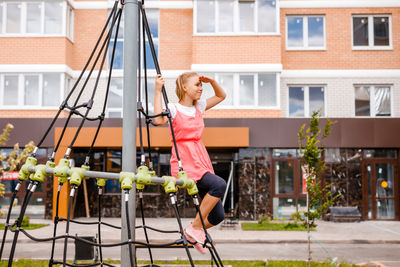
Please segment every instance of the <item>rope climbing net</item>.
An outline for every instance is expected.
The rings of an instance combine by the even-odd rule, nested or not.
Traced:
[[[125,172],[115,173],[94,171],[90,170],[91,155],[104,120],[111,80],[118,36],[121,19],[125,4],[123,0],[116,0],[97,41],[83,69],[71,90],[61,104],[57,113],[37,145],[20,170],[18,176],[19,181],[13,191],[7,215],[0,252],[0,260],[3,253],[8,230],[14,233],[7,266],[12,266],[18,239],[20,232],[35,242],[52,242],[49,265],[61,264],[65,266],[114,266],[103,261],[103,248],[122,246],[129,246],[129,260],[130,266],[136,266],[136,259],[132,252],[135,247],[144,247],[148,249],[151,262],[151,266],[155,266],[151,248],[164,248],[178,245],[184,248],[186,252],[191,266],[195,266],[188,247],[193,244],[186,239],[183,228],[176,198],[179,187],[184,189],[192,198],[196,211],[199,215],[205,231],[206,239],[203,246],[209,249],[212,261],[218,266],[224,266],[207,231],[200,210],[197,185],[189,178],[184,170],[180,160],[170,113],[166,91],[163,85],[162,93],[166,108],[164,112],[153,115],[149,115],[146,56],[140,56],[146,54],[146,40],[149,45],[157,74],[161,73],[144,7],[142,2],[138,2],[138,67],[138,96],[137,107],[139,127],[141,163],[136,172]],[[21,225],[28,205],[33,193],[47,178],[53,178],[58,180],[53,235],[46,238],[38,238],[28,233]],[[157,177],[152,165],[150,138],[150,126],[153,118],[167,115],[179,167],[178,179],[170,176]],[[127,228],[127,234],[128,240],[116,243],[102,243],[101,232],[103,226],[119,229],[122,227],[103,222],[101,211],[104,188],[108,179],[119,180],[123,199]],[[168,195],[176,217],[179,229],[175,231],[169,231],[146,226],[143,205],[143,189],[149,185],[161,185]],[[94,178],[98,189],[98,220],[94,222],[84,222],[71,219],[72,200],[83,179]],[[86,121],[97,121],[97,128],[86,156],[84,164],[80,167],[70,167],[70,154],[83,126]],[[80,265],[67,263],[67,244],[70,239],[76,240],[98,248],[99,252],[99,260],[92,264]],[[62,111],[68,111],[68,115],[53,151],[45,164],[39,164],[36,155],[38,151],[54,126]],[[142,225],[134,228],[143,228],[146,242],[135,241],[135,236],[131,231],[128,203],[131,189],[137,190],[140,202]],[[90,117],[89,114],[92,109],[106,58],[110,54],[107,84],[101,112],[98,116]],[[55,158],[73,116],[77,116],[81,119],[79,125],[63,157],[56,165]],[[69,233],[70,223],[96,225],[98,238],[93,242]],[[10,223],[12,204],[25,180],[29,183],[26,189],[19,216],[14,223]],[[175,233],[180,235],[179,239],[166,243],[149,243],[148,230],[157,231],[163,233]],[[71,184],[68,205],[67,219],[59,216],[60,193],[63,185]],[[64,240],[63,257],[61,262],[54,260],[55,240]],[[83,102],[84,91],[88,89],[88,83],[97,67],[98,71],[89,99]],[[142,118],[145,122],[147,133],[147,143],[149,159],[147,167],[143,143]],[[141,93],[141,85],[142,67],[144,71],[145,106],[143,106]],[[57,228],[60,221],[66,221],[65,235],[57,235]],[[74,94],[75,99],[71,101]]]

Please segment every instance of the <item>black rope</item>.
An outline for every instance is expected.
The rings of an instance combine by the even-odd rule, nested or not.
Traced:
[[[111,17],[113,18],[111,25],[111,30],[109,30],[104,40],[98,53],[86,79],[75,101],[73,106],[76,106],[89,80],[91,76],[104,49],[105,45],[109,43],[110,37],[112,32],[112,28],[114,27],[116,20],[116,16],[114,16],[114,14],[116,10],[113,9],[109,16],[109,18],[106,23],[105,28],[107,28]],[[67,127],[72,116],[74,112],[71,111],[65,123],[59,139],[55,148],[53,152],[53,155],[57,152],[65,133]],[[92,101],[89,100],[86,106],[86,113],[82,118],[83,123],[88,114],[88,112],[91,108],[93,104],[93,99],[90,100]],[[103,68],[100,68],[99,73],[100,74],[102,69]],[[106,51],[107,51],[108,47],[107,46]],[[106,55],[105,51],[104,57]],[[94,92],[96,91],[94,87]],[[103,56],[103,60],[104,62],[104,58]],[[74,84],[77,85],[77,83]]]
[[[76,185],[72,185],[70,196],[68,204],[67,219],[66,225],[65,236],[70,236],[69,235],[69,222],[71,215],[71,210],[72,202],[76,188],[77,188]],[[69,238],[65,237],[64,241],[63,260],[63,265],[64,267],[66,263],[68,239]]]
[[[145,226],[145,221],[143,205],[143,199],[142,190],[140,190],[139,194],[140,206],[142,222],[142,225]],[[149,247],[148,246],[148,250],[151,263],[152,264],[154,263],[151,248]],[[148,233],[147,232],[147,228],[145,227],[143,227],[144,232],[145,236],[146,242],[149,243]]]
[[[48,135],[62,111],[65,107],[67,103],[67,102],[74,92],[76,88],[84,74],[91,61],[104,34],[111,18],[111,14],[115,13],[116,10],[118,5],[118,3],[116,0],[113,7],[105,25],[103,28],[99,38],[98,39],[95,46],[92,51],[90,55],[88,60],[85,65],[76,82],[64,101],[63,102],[60,107],[56,115],[53,119],[45,133],[42,138],[39,142],[37,146],[38,149],[42,144]],[[36,156],[34,153],[32,156]]]
[[[9,224],[14,201],[17,194],[22,183],[22,181],[19,181],[15,188],[11,198],[9,208],[7,214],[5,225],[4,234],[3,232],[3,237],[0,250],[0,262],[1,260],[3,251],[8,229],[9,228]]]
[[[16,224],[17,227],[15,231],[11,228],[10,229],[9,227],[10,231],[14,232],[14,237],[11,250],[9,256],[8,267],[11,267],[12,265],[13,260],[16,247],[19,234],[19,230],[21,226],[24,215],[30,199],[32,195],[33,191],[32,186],[36,186],[38,182],[33,182],[31,181],[27,191],[26,192],[20,212],[19,216],[15,224]]]
[[[117,42],[117,40],[119,32],[120,22],[122,14],[122,10],[120,10],[117,14],[118,20],[116,30],[113,47],[112,52],[110,65],[109,74],[107,82],[107,87],[104,100],[101,116],[101,119],[98,125],[96,132],[89,150],[87,154],[86,159],[88,159],[93,150],[94,145],[96,140],[97,140],[98,134],[101,128],[102,124],[104,120],[105,112],[107,104],[111,81],[114,61]],[[88,166],[88,162],[84,162],[87,164]]]
[[[127,228],[128,241],[131,241],[131,233],[129,215],[129,204],[128,200],[129,194],[129,190],[125,190],[125,214],[126,218]],[[134,261],[132,251],[132,247],[130,242],[128,245],[130,263],[132,267],[133,266],[136,266],[136,264],[134,265]]]
[[[81,122],[71,142],[67,151],[67,153],[71,150],[80,132],[91,109],[93,104],[95,95],[98,88],[98,84],[101,76],[102,71],[107,55],[108,48],[111,37],[112,30],[110,30],[107,37],[105,42],[103,43],[102,50],[104,47],[105,43],[107,44],[105,50],[100,67],[96,80],[92,94],[88,104],[84,118],[82,118]],[[111,29],[113,29],[116,21],[116,18],[114,18],[111,27]],[[122,9],[121,8],[118,12],[117,17],[121,17]],[[68,158],[70,154],[65,154],[64,158]]]
[[[98,188],[99,193],[98,198],[98,233],[98,243],[101,244],[101,224],[102,220],[101,205],[101,199],[103,188],[99,187]],[[102,247],[99,247],[99,253],[101,266],[103,266],[103,260]]]
[[[143,17],[143,25],[147,35],[147,39],[148,39],[151,52],[155,66],[157,74],[161,74],[161,73],[154,46],[153,40],[152,39],[151,34],[146,15],[146,13],[143,7],[139,4]],[[177,147],[176,140],[173,128],[172,121],[172,120],[168,106],[169,101],[166,92],[164,85],[162,88],[162,92],[164,100],[166,107],[167,115],[169,122],[172,137],[176,155],[177,157],[178,162],[180,162],[180,159]],[[180,171],[184,169],[180,166],[179,165]]]
[[[56,200],[56,213],[54,219],[53,237],[57,236],[56,235],[58,222],[60,221],[58,216],[59,214],[59,201],[61,188],[63,184],[61,183],[59,183]],[[51,256],[49,262],[49,267],[53,266],[54,262],[54,255],[55,245],[55,241],[54,239],[52,243]]]

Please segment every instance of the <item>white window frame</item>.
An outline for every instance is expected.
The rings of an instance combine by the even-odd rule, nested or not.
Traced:
[[[236,36],[259,35],[264,36],[276,35],[280,35],[280,13],[279,0],[275,0],[275,17],[276,21],[275,26],[275,32],[258,32],[258,0],[254,0],[255,5],[254,10],[255,14],[254,15],[254,31],[250,32],[240,32],[239,7],[239,0],[231,0],[234,2],[233,11],[233,32],[218,32],[219,28],[218,21],[219,17],[218,13],[219,9],[219,1],[215,0],[214,17],[215,15],[215,27],[214,25],[215,32],[201,33],[197,32],[197,4],[198,0],[194,0],[193,13],[193,36]]]
[[[393,49],[392,38],[392,16],[388,14],[375,14],[371,15],[365,14],[357,14],[351,16],[351,23],[350,21],[351,29],[351,42],[352,50],[391,50]],[[387,46],[375,46],[374,43],[374,37],[373,18],[375,18],[376,17],[388,17],[389,19],[389,45]],[[354,31],[353,18],[355,18],[356,17],[368,17],[368,46],[354,46]]]
[[[286,32],[285,36],[286,50],[326,50],[326,20],[325,15],[287,15],[285,19],[285,32]],[[288,18],[290,17],[301,17],[303,20],[303,46],[295,47],[289,47],[288,44]],[[310,47],[308,44],[308,18],[312,18],[313,17],[322,17],[323,19],[323,33],[324,45],[320,47],[314,46]]]
[[[64,98],[66,74],[64,73],[52,73],[55,74],[59,74],[60,76],[59,99],[57,104],[53,106],[42,106],[43,96],[43,74],[51,74],[49,73],[0,73],[0,97],[1,95],[0,102],[0,110],[29,109],[34,109],[38,110],[43,109],[58,109],[60,105]],[[4,98],[2,97],[4,93],[4,77],[8,75],[14,75],[18,76],[18,105],[4,105]],[[33,76],[37,75],[39,79],[38,90],[38,94],[39,100],[38,105],[24,105],[24,101],[25,77],[26,75]]]
[[[356,118],[388,118],[393,117],[394,106],[393,93],[393,85],[391,84],[354,84],[353,87],[353,116]],[[378,87],[388,87],[390,90],[390,116],[376,116],[375,111],[375,88]],[[369,87],[370,89],[370,115],[368,116],[362,116],[356,115],[355,96],[355,87]]]
[[[325,84],[288,84],[287,87],[287,116],[291,118],[310,118],[312,115],[309,108],[310,104],[309,99],[309,88],[312,87],[322,87],[324,91],[324,107],[323,114],[321,114],[321,117],[328,117],[327,112],[327,95],[326,91],[327,89],[327,85]],[[290,113],[290,95],[289,88],[292,87],[301,87],[305,90],[303,90],[304,98],[304,117],[299,117],[291,116]]]
[[[67,8],[71,8],[73,13],[74,11],[71,5],[65,1],[56,1],[62,4],[62,17],[61,21],[62,25],[62,29],[60,33],[50,34],[44,33],[45,15],[45,1],[40,0],[38,1],[23,1],[13,2],[9,1],[1,2],[0,4],[3,8],[2,24],[2,28],[0,30],[0,37],[66,37],[73,42],[73,32],[74,14],[72,17],[71,25],[67,25]],[[40,17],[41,25],[41,33],[27,33],[27,3],[36,3],[41,5],[41,19]],[[10,3],[17,4],[17,3],[21,5],[20,22],[20,33],[6,33],[7,11],[7,5]],[[71,27],[72,30],[70,35],[67,36],[67,27]]]
[[[230,72],[212,72],[214,75],[214,79],[219,80],[220,75],[233,75],[233,86],[232,90],[233,94],[232,100],[234,105],[225,105],[219,104],[212,109],[245,109],[268,110],[275,110],[280,109],[280,76],[278,72],[256,72],[258,73],[250,72],[234,72],[236,73]],[[275,101],[277,106],[260,106],[258,100],[258,76],[261,74],[275,74],[275,79],[276,77],[275,83],[276,97]],[[249,75],[253,76],[254,85],[253,90],[254,101],[255,105],[240,105],[240,75]],[[211,73],[206,71],[199,71],[199,73]]]

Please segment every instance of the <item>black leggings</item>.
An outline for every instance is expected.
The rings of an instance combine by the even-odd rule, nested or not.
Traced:
[[[223,198],[226,188],[226,181],[222,178],[214,174],[208,172],[197,182],[197,186],[199,190],[199,194],[202,200],[207,193],[212,196],[220,198],[218,202],[209,214],[207,218],[209,222],[213,225],[217,225],[224,220],[224,216],[225,214],[224,209],[222,205],[221,199]]]

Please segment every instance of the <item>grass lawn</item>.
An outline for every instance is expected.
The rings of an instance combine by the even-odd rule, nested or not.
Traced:
[[[26,226],[22,226],[22,228],[26,230],[30,230],[37,229],[43,227],[48,226],[48,224],[30,224]],[[1,222],[0,226],[0,230],[4,230],[5,228],[5,224],[2,224]]]
[[[223,261],[224,265],[230,265],[234,267],[296,267],[306,267],[308,262],[300,261],[270,261],[267,263],[263,261]],[[48,261],[30,260],[26,260],[22,259],[17,261],[13,264],[13,267],[21,267],[25,266],[40,267],[48,267]],[[175,261],[154,261],[155,264],[181,264],[189,265],[189,261],[183,261],[177,260]],[[311,267],[329,267],[336,266],[335,264],[315,262],[311,262]],[[194,261],[195,265],[210,265],[210,261]],[[356,267],[356,265],[350,264],[341,263],[340,267]],[[139,266],[145,264],[149,264],[149,261],[138,261]],[[0,267],[7,266],[7,262],[3,260],[0,263]],[[119,264],[119,261],[106,261],[107,263],[112,264]],[[87,264],[89,262],[84,262]]]
[[[286,223],[270,222],[266,222],[264,223],[242,223],[241,226],[242,226],[242,230],[251,230],[276,231],[307,231],[306,227],[302,224],[294,223]],[[311,231],[315,230],[312,227]]]

